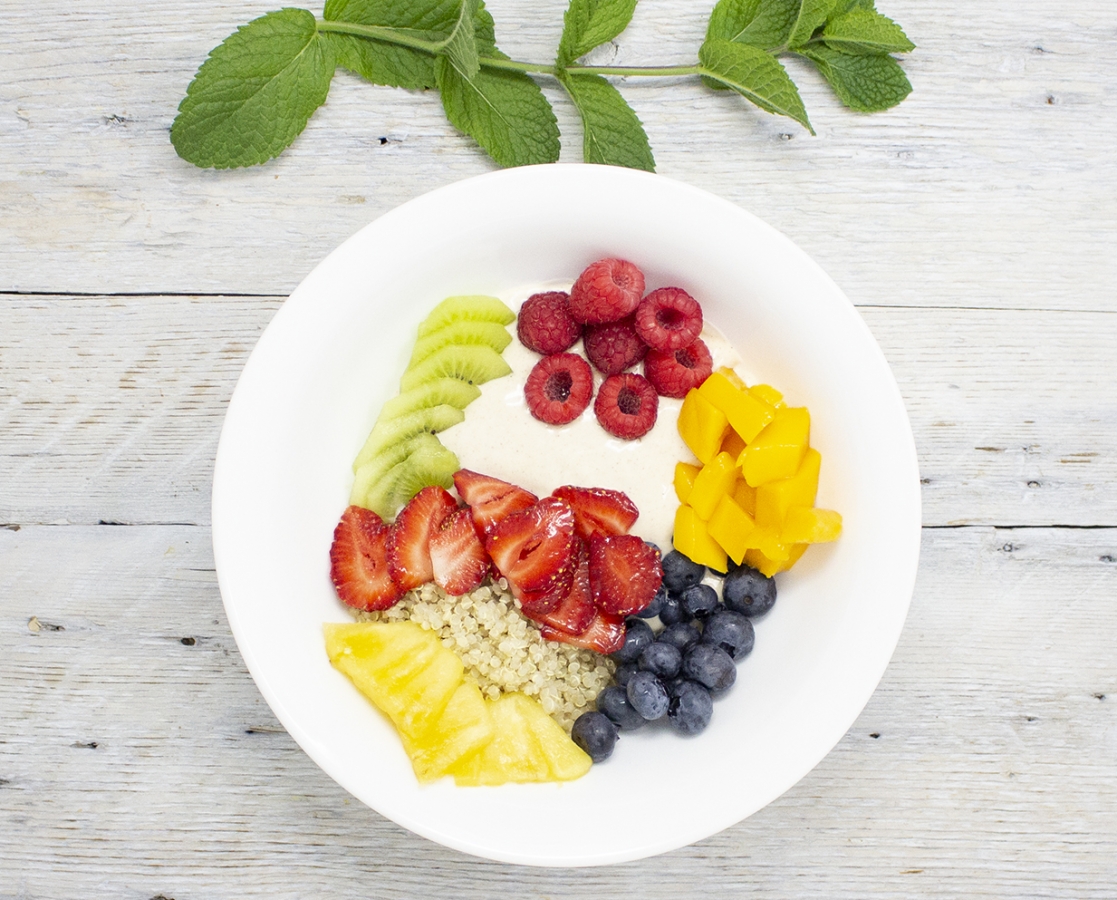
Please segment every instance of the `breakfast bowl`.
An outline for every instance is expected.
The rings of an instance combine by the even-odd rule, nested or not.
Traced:
[[[308,755],[343,788],[383,816],[424,837],[468,854],[505,862],[547,866],[597,865],[634,860],[690,844],[732,826],[780,796],[814,767],[850,728],[879,682],[898,640],[911,597],[918,559],[920,519],[919,481],[913,440],[899,391],[882,353],[850,301],[811,259],[780,233],[730,202],[661,176],[609,167],[554,165],[501,171],[460,182],[414,199],[367,225],[323,260],[285,302],[259,340],[234,391],[221,435],[214,474],[213,541],[218,580],[232,631],[251,674],[279,720]],[[736,686],[716,700],[709,728],[688,738],[654,726],[623,733],[612,756],[574,782],[459,788],[451,778],[420,785],[392,724],[327,660],[322,623],[352,620],[330,580],[330,544],[353,483],[352,463],[385,401],[396,394],[420,322],[443,297],[466,294],[522,298],[533,285],[570,284],[589,262],[605,257],[629,259],[643,268],[649,287],[676,284],[700,300],[706,318],[732,344],[751,376],[780,388],[789,404],[810,407],[812,444],[824,457],[817,503],[842,513],[844,530],[838,542],[811,547],[794,568],[777,576],[778,602],[756,622],[755,650],[738,665]],[[500,463],[501,429],[495,429],[491,462]],[[602,487],[590,466],[581,483]],[[547,453],[530,463],[548,473]],[[670,482],[671,471],[647,473]],[[675,428],[668,416],[656,428]]]

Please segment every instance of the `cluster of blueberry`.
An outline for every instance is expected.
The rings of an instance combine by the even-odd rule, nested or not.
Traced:
[[[747,566],[732,567],[723,580],[720,599],[715,588],[704,582],[707,570],[674,549],[662,558],[663,584],[650,605],[626,623],[625,644],[611,656],[618,662],[614,683],[597,695],[597,711],[584,713],[573,723],[572,738],[597,763],[611,756],[619,731],[636,729],[651,721],[665,718],[674,729],[688,736],[702,732],[711,720],[713,697],[732,687],[736,677],[735,662],[750,653],[755,642],[752,618],[766,613],[776,601],[775,580]],[[644,620],[657,617],[664,627],[658,634]]]

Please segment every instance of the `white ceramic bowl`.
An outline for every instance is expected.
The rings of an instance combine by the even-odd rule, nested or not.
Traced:
[[[744,819],[783,793],[817,764],[851,726],[875,688],[897,643],[912,593],[919,549],[920,503],[915,447],[898,389],[882,354],[855,309],[826,274],[787,238],[731,203],[664,177],[608,167],[555,165],[502,171],[455,184],[415,199],[369,224],[326,258],[293,293],[263,334],[236,387],[222,432],[214,476],[213,542],[220,587],[233,632],[250,671],[278,718],[307,753],[343,787],[378,812],[420,835],[467,853],[513,863],[571,867],[633,860],[690,844]],[[329,582],[328,546],[351,485],[350,465],[383,402],[394,394],[419,322],[439,299],[456,293],[497,293],[522,284],[575,277],[587,263],[603,256],[624,256],[642,265],[650,285],[679,284],[701,300],[706,317],[727,335],[754,371],[812,413],[812,441],[825,460],[818,504],[842,511],[845,531],[838,543],[812,548],[794,570],[779,577],[779,601],[758,624],[755,651],[739,665],[737,685],[717,701],[708,731],[690,740],[657,728],[624,735],[611,759],[574,783],[462,789],[448,780],[418,786],[391,725],[326,660],[321,623],[348,619]]]

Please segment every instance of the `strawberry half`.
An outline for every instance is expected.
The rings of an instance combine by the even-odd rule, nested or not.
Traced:
[[[437,528],[430,533],[429,548],[434,581],[451,595],[461,595],[472,591],[482,583],[489,572],[490,560],[475,529],[469,509],[462,508],[449,513]]]
[[[429,548],[430,535],[440,525],[447,515],[457,509],[457,503],[451,494],[440,486],[428,486],[420,490],[400,512],[390,530],[387,547],[387,559],[392,580],[407,591],[431,581],[434,577]]]
[[[557,498],[549,497],[502,519],[492,528],[486,540],[486,546],[496,568],[507,580],[517,598],[528,601],[539,612],[558,605],[569,589],[574,573],[574,513],[567,503]]]
[[[636,613],[646,608],[655,596],[662,582],[663,572],[658,552],[636,535],[617,535],[613,536],[594,536],[589,543],[589,566],[591,590],[595,606],[604,613],[623,616]]]
[[[522,488],[501,480],[466,469],[460,469],[453,477],[455,487],[459,495],[472,511],[473,519],[479,533],[486,536],[495,524],[512,513],[532,506],[539,498]]]
[[[575,554],[576,561],[573,580],[569,590],[563,599],[554,609],[538,614],[530,612],[526,603],[522,604],[524,613],[540,623],[573,635],[580,635],[590,626],[597,614],[592,598],[589,579],[588,550],[582,540],[577,540]]]
[[[584,541],[589,541],[593,535],[616,535],[627,534],[639,515],[638,509],[628,496],[620,491],[601,488],[585,488],[570,486],[564,486],[555,490],[551,495],[566,501],[574,511],[576,532]]]
[[[341,600],[352,608],[367,611],[388,609],[400,600],[406,591],[392,580],[387,557],[387,546],[390,529],[376,513],[358,506],[349,506],[344,512],[335,530],[330,552],[331,568],[331,579]]]
[[[581,634],[573,635],[561,630],[544,624],[540,626],[540,632],[545,639],[569,644],[598,652],[607,655],[615,652],[623,646],[625,637],[625,626],[624,617],[603,613],[598,611],[588,627]]]

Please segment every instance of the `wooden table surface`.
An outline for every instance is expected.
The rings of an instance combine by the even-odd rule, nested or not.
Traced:
[[[223,612],[210,548],[210,477],[223,413],[246,355],[284,298],[325,254],[368,221],[426,190],[490,170],[493,164],[446,123],[436,97],[368,86],[340,72],[326,104],[288,153],[261,168],[221,172],[195,169],[174,155],[167,131],[196,65],[236,26],[273,6],[262,1],[5,2],[0,45],[0,898],[489,897],[683,897],[699,891],[747,897],[1117,897],[1117,12],[1109,0],[1076,3],[880,0],[919,46],[903,64],[916,89],[898,109],[867,117],[841,108],[815,74],[791,63],[818,135],[688,81],[632,83],[623,89],[646,125],[661,174],[705,188],[757,214],[803,246],[854,300],[892,365],[912,421],[923,479],[923,555],[909,618],[889,669],[860,718],[829,756],[788,793],[747,820],[694,846],[638,863],[584,870],[525,869],[469,858],[414,836],[352,799],[313,764],[278,724],[243,665]],[[694,56],[712,0],[644,0],[616,48],[617,63],[686,62]],[[502,48],[518,58],[549,60],[561,29],[562,0],[491,0]],[[548,85],[564,131],[576,135],[571,111]],[[576,161],[581,138],[573,137],[562,161]]]

